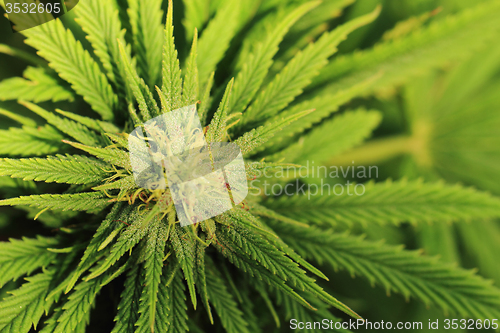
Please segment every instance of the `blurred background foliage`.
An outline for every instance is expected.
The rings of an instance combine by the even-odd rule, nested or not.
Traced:
[[[419,178],[465,184],[500,195],[500,43],[491,43],[460,59],[453,59],[436,69],[419,73],[408,82],[393,88],[375,87],[370,93],[349,103],[345,109],[361,106],[381,111],[384,117],[371,139],[355,149],[330,161],[329,165],[350,164],[351,160],[363,165],[378,165],[379,171],[378,182],[384,179]],[[454,262],[466,268],[477,268],[480,274],[495,281],[496,286],[500,286],[500,225],[498,221],[468,221],[451,225],[441,224],[412,226],[407,224],[400,226],[371,226],[362,230],[371,239],[382,239],[391,244],[405,244],[407,248],[421,248],[428,254],[438,255],[446,261]],[[349,4],[342,13],[330,13],[332,26],[373,11],[381,3],[384,10],[375,22],[354,32],[340,47],[339,57],[357,50],[368,49],[386,40],[396,39],[436,20],[478,4],[481,0],[359,0],[355,1],[347,0]],[[417,302],[406,302],[402,296],[385,297],[383,290],[351,279],[346,272],[335,273],[326,269],[325,274],[332,277],[334,290],[325,285],[326,290],[360,310],[364,317],[396,321],[403,321],[436,319],[440,311],[425,308]],[[0,241],[21,234],[30,236],[40,232],[38,222],[25,219],[23,211],[2,207],[0,211]],[[28,64],[7,54],[0,45],[0,80],[22,75]],[[0,19],[0,43],[10,45],[30,53],[35,51],[24,44],[22,36],[11,32],[8,20],[2,15]],[[30,187],[30,183],[1,177],[2,197],[22,195],[19,184]],[[33,116],[14,101],[0,101],[0,107]],[[14,121],[0,115],[0,129],[15,126]],[[180,52],[186,52],[188,45],[178,42]],[[212,15],[211,7],[207,4],[205,20]],[[45,214],[46,224],[50,225],[50,214]],[[191,36],[179,36],[177,40],[187,40]],[[176,1],[175,6],[183,8],[181,1]],[[65,19],[68,23],[71,18],[69,14]],[[371,304],[371,300],[376,300],[377,305]],[[2,291],[9,289],[9,284]]]

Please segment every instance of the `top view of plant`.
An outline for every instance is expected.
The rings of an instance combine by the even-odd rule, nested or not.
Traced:
[[[493,330],[500,317],[500,43],[500,0],[439,0],[81,0],[71,11],[49,22],[13,34],[11,27],[24,23],[1,19],[0,59],[0,332],[287,332],[303,327],[308,333],[322,329],[296,325],[329,320],[331,331],[351,333],[352,329],[333,324],[364,319],[373,322],[422,322],[426,332],[429,321],[439,321],[437,332],[446,332],[445,319],[472,319],[473,326],[459,326],[454,331],[483,328]],[[207,142],[236,142],[244,156],[249,192],[244,202],[222,214],[187,227],[181,227],[168,189],[147,190],[136,186],[129,156],[128,134],[152,118],[195,103]],[[325,186],[343,191],[324,193]]]

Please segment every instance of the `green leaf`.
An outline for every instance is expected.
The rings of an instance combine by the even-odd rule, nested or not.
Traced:
[[[392,223],[409,222],[413,223],[426,222],[446,222],[496,217],[500,217],[500,199],[483,192],[479,192],[470,188],[464,188],[458,185],[450,186],[443,183],[429,184],[418,181],[403,181],[394,182],[388,181],[384,183],[369,183],[364,185],[365,191],[363,195],[358,195],[362,192],[362,188],[355,189],[355,184],[344,185],[343,193],[339,195],[323,193],[325,195],[306,195],[284,196],[275,200],[266,201],[267,206],[279,213],[299,220],[322,224],[355,223],[369,224],[374,223]],[[336,193],[340,193],[340,189],[336,188]]]
[[[171,243],[176,255],[176,257],[180,264],[191,296],[191,300],[194,307],[196,309],[197,302],[195,288],[194,270],[195,266],[195,241],[187,231],[179,226],[175,226],[171,232]]]
[[[116,133],[120,132],[119,128],[115,126],[115,125],[111,123],[93,119],[88,117],[81,116],[71,112],[61,111],[63,110],[56,109],[56,112],[81,124],[85,126],[90,129],[100,132],[105,132]]]
[[[269,123],[247,132],[236,140],[235,143],[239,145],[243,154],[246,155],[265,143],[277,133],[278,133],[285,127],[312,112],[313,110],[309,111],[304,111],[290,116],[286,118],[281,118],[271,123]]]
[[[60,243],[54,238],[46,238],[39,235],[36,239],[28,238],[24,238],[21,240],[9,239],[9,242],[0,242],[0,287],[10,280],[15,280],[21,276],[28,274],[41,267],[47,267],[55,258],[57,254],[49,251],[47,249],[55,246]]]
[[[94,187],[92,189],[96,191],[101,191],[114,189],[127,190],[132,189],[137,187],[134,176],[130,175],[113,182],[107,183],[106,184]]]
[[[143,225],[149,214],[145,213],[139,214],[133,209],[127,213],[129,214],[124,214],[127,218],[127,220],[132,222],[120,235],[117,240],[113,245],[110,253],[96,269],[86,277],[86,281],[94,279],[98,277],[110,269],[127,251],[131,251],[134,246],[148,233],[149,229]]]
[[[83,125],[70,120],[59,117],[50,112],[47,111],[35,104],[29,102],[23,101],[18,102],[40,116],[45,119],[46,119],[48,123],[52,125],[62,132],[82,143],[89,145],[98,145],[99,139],[96,135]]]
[[[237,32],[240,7],[240,0],[230,0],[224,2],[224,5],[217,12],[214,18],[210,20],[207,27],[203,31],[199,40],[198,51],[199,55],[198,60],[199,78],[200,86],[205,87],[212,72],[216,70],[216,66],[221,61],[229,47],[229,44]],[[197,26],[199,31],[202,26]]]
[[[81,325],[87,326],[88,318],[91,309],[99,292],[102,288],[102,282],[106,280],[113,273],[109,272],[101,277],[90,281],[85,281],[81,282],[75,286],[75,290],[70,294],[67,300],[62,307],[63,311],[57,319],[57,324],[52,333],[60,333],[71,332]]]
[[[313,298],[310,301],[317,310],[313,311],[304,307],[299,305],[293,298],[277,289],[273,289],[273,291],[276,295],[276,301],[280,307],[281,312],[286,320],[301,318],[300,321],[307,322],[320,322],[325,319],[335,322],[342,321],[334,316],[333,315],[325,304]],[[337,329],[333,328],[332,332],[347,333],[352,332],[344,329]],[[309,332],[315,332],[320,333],[325,331],[321,329],[310,329]]]
[[[249,332],[248,327],[248,323],[244,320],[243,314],[233,296],[227,288],[227,283],[218,271],[212,260],[207,260],[206,278],[209,299],[221,321],[222,325],[226,331],[226,332],[231,333]]]
[[[49,101],[55,102],[62,101],[73,101],[74,99],[72,91],[64,86],[55,78],[48,74],[46,69],[38,67],[29,67],[24,71],[23,75],[26,79],[18,77],[9,78],[0,82],[0,101],[23,99],[24,100],[35,102],[35,103]]]
[[[122,333],[135,332],[135,324],[139,318],[139,305],[141,294],[141,287],[143,284],[143,280],[141,276],[139,266],[135,264],[129,271],[124,284],[124,288],[122,292],[117,314],[114,320],[116,323],[111,333]]]
[[[23,180],[30,180],[74,184],[86,184],[101,181],[105,178],[106,174],[103,170],[107,165],[97,160],[82,156],[74,155],[58,155],[42,159],[38,158],[24,159],[0,159],[0,176],[9,176],[13,178],[23,178]]]
[[[74,147],[80,149],[89,153],[104,161],[117,166],[130,170],[131,168],[130,163],[130,159],[128,153],[122,150],[114,148],[107,148],[91,147],[81,144],[64,140],[62,142],[69,144]]]
[[[227,136],[226,125],[229,103],[234,80],[231,80],[228,84],[225,92],[221,102],[218,109],[215,114],[209,126],[206,137],[207,142],[220,142],[224,141],[225,137]]]
[[[344,40],[348,34],[360,27],[370,23],[377,18],[382,8],[378,8],[372,13],[350,21],[330,32],[326,32],[317,42],[308,46],[303,52],[299,52],[260,94],[252,105],[247,109],[242,118],[241,126],[257,121],[261,121],[275,115],[302,93],[304,88],[310,84],[312,80],[327,63],[328,58],[336,52],[338,44]]]
[[[121,230],[127,223],[132,222],[130,220],[131,212],[133,208],[130,206],[123,208],[123,204],[118,203],[114,205],[104,221],[102,221],[89,243],[77,267],[74,271],[70,280],[66,286],[65,293],[68,293],[74,286],[82,274],[92,267],[92,265],[98,261],[104,254],[103,252],[99,252],[104,242],[109,239],[110,235],[116,235],[116,232]]]
[[[169,307],[170,311],[166,315],[169,323],[167,333],[183,333],[188,331],[188,324],[189,318],[187,312],[187,305],[185,293],[185,285],[184,285],[181,273],[174,269],[174,275],[170,286],[167,284],[163,289],[165,290],[162,292],[168,296]],[[162,283],[164,285],[163,280]]]
[[[37,128],[25,126],[21,128],[11,128],[7,130],[0,130],[0,154],[14,156],[39,156],[59,152],[64,149],[63,136],[51,126],[47,125]]]
[[[182,98],[182,103],[184,106],[193,104],[197,102],[199,91],[198,65],[197,63],[198,51],[198,34],[196,30],[195,32],[189,57],[187,61],[186,68],[186,73],[184,79]]]
[[[90,0],[82,3],[75,7],[76,21],[88,35],[86,37],[92,45],[94,52],[99,58],[103,66],[110,81],[114,83],[118,91],[125,95],[126,89],[124,82],[126,76],[123,63],[119,61],[120,57],[119,49],[117,39],[125,46],[125,32],[121,27],[121,23],[118,16],[118,13],[113,2],[94,0]],[[127,47],[129,58],[130,54],[129,46]]]
[[[272,60],[278,50],[278,46],[292,25],[300,19],[304,15],[320,3],[316,1],[312,1],[304,4],[292,11],[269,33],[263,42],[259,43],[254,52],[249,57],[236,78],[234,86],[233,98],[230,107],[231,112],[236,113],[242,112],[258,91],[264,80],[272,64]]]
[[[360,317],[346,306],[324,291],[317,285],[313,279],[307,276],[303,270],[299,268],[297,263],[293,261],[280,250],[257,234],[252,232],[241,224],[238,224],[236,219],[235,222],[227,228],[222,228],[217,231],[218,238],[223,238],[228,241],[234,252],[240,252],[240,255],[259,263],[259,265],[265,268],[274,276],[291,283],[297,288],[303,291],[308,291],[329,304],[350,315],[356,317]],[[307,302],[303,301],[303,305],[310,306]],[[272,286],[280,286],[280,284],[273,283]]]
[[[375,82],[379,74],[360,83],[356,82],[353,86],[345,87],[335,93],[327,92],[320,94],[309,100],[304,101],[293,106],[284,111],[274,118],[274,120],[283,117],[289,117],[302,111],[314,109],[314,112],[303,117],[300,122],[295,122],[286,127],[281,131],[279,136],[275,136],[257,150],[262,150],[265,148],[277,149],[291,143],[295,143],[299,138],[298,134],[302,133],[334,112],[338,111],[339,107],[356,97],[361,95],[365,90]],[[272,122],[273,120],[267,121]]]
[[[274,231],[262,223],[253,215],[243,210],[235,210],[231,213],[233,217],[241,219],[247,219],[259,227],[265,230],[275,237],[267,237],[268,241],[285,254],[297,263],[314,274],[323,279],[328,280],[328,279],[324,274],[301,257],[290,247],[279,238]],[[269,217],[281,222],[290,223],[297,226],[308,227],[310,226],[295,221],[284,216],[278,214],[271,210],[256,204],[252,204],[251,208],[256,214]]]
[[[316,128],[306,135],[302,137],[300,141],[289,146],[280,153],[267,157],[271,160],[279,160],[284,158],[288,161],[305,165],[307,161],[313,161],[320,165],[330,161],[332,157],[344,152],[361,143],[367,138],[378,125],[382,118],[381,114],[377,111],[367,111],[363,109],[344,113],[324,123]]]
[[[49,61],[49,65],[64,79],[70,83],[75,91],[80,95],[91,105],[93,110],[101,115],[104,120],[110,120],[114,117],[113,112],[117,99],[112,90],[106,77],[100,70],[98,64],[94,62],[88,51],[84,50],[80,42],[76,40],[71,31],[64,28],[59,18],[39,26],[36,30],[26,30],[22,33],[27,36],[26,43],[37,49],[39,54]]]
[[[214,245],[227,259],[237,267],[245,272],[250,274],[253,277],[264,281],[269,284],[281,289],[293,297],[302,305],[306,307],[310,307],[312,306],[299,295],[280,278],[273,274],[263,266],[246,254],[234,244],[232,240],[227,237],[223,234],[217,234],[217,241]]]
[[[11,56],[16,57],[24,61],[40,67],[48,67],[46,62],[44,60],[39,58],[39,57],[15,47],[8,45],[4,44],[0,44],[0,53],[2,53]],[[2,3],[3,7],[4,3]]]
[[[172,0],[169,0],[168,7],[163,53],[162,70],[162,92],[167,102],[166,109],[162,112],[167,112],[179,108],[181,103],[181,95],[182,85],[181,72],[178,57],[178,53],[175,47],[174,39],[173,12],[173,7]]]
[[[500,290],[473,273],[439,261],[438,259],[421,256],[418,251],[406,251],[399,247],[385,245],[379,242],[372,242],[356,237],[313,228],[288,228],[279,233],[284,239],[301,253],[304,257],[313,258],[319,262],[327,262],[337,269],[346,269],[353,275],[360,275],[366,277],[373,284],[381,284],[388,292],[395,291],[404,295],[407,299],[413,296],[428,304],[435,304],[449,314],[456,314],[477,319],[498,317],[500,313]]]
[[[167,231],[161,220],[155,223],[149,230],[145,249],[144,281],[142,293],[140,300],[139,310],[140,316],[136,324],[137,327],[136,332],[167,332],[167,326],[162,315],[164,311],[160,308],[164,305],[159,303],[159,292],[163,266],[163,261],[167,235]]]
[[[159,109],[153,95],[143,79],[140,78],[137,73],[131,62],[129,57],[123,45],[119,43],[120,54],[121,56],[121,60],[124,65],[126,73],[126,81],[130,88],[138,103],[142,118],[143,121],[147,121],[154,117],[158,116],[160,114]]]
[[[159,82],[160,74],[160,67],[162,56],[162,40],[163,32],[162,21],[163,11],[161,10],[162,0],[128,0],[129,7],[127,11],[130,18],[130,22],[132,29],[134,42],[133,45],[136,56],[137,54],[139,74],[143,77],[150,88],[155,86]]]
[[[318,6],[309,12],[290,29],[290,32],[285,39],[284,43],[287,47],[286,54],[292,54],[306,46],[313,37],[314,39],[326,29],[325,22],[328,22],[340,16],[344,8],[352,4],[355,0],[330,0],[332,1],[323,2]]]
[[[0,200],[0,206],[28,205],[32,207],[38,207],[43,209],[60,210],[67,211],[67,210],[92,212],[104,208],[110,204],[109,199],[100,193],[90,192],[92,193],[64,194],[48,194],[24,196],[4,200]]]
[[[201,99],[199,108],[198,109],[198,114],[202,125],[205,125],[207,122],[208,111],[210,107],[212,100],[210,94],[214,84],[214,80],[215,72],[212,72],[205,87],[205,90]]]
[[[209,318],[212,325],[214,323],[209,302],[209,298],[207,289],[206,272],[205,258],[206,254],[205,252],[206,246],[200,243],[202,242],[196,242],[196,267],[195,276],[196,284],[198,287],[198,291],[202,300],[204,306],[207,312]]]
[[[475,52],[487,43],[495,40],[500,28],[500,23],[497,19],[500,12],[500,5],[494,1],[490,1],[437,21],[432,22],[429,26],[421,29],[411,34],[406,37],[380,44],[369,50],[357,52],[337,58],[326,67],[310,88],[316,95],[318,92],[317,87],[324,86],[325,90],[334,91],[364,80],[383,70],[383,74],[371,88],[367,89],[367,93],[378,89],[392,87],[403,83],[429,69],[439,67],[450,62],[463,59]]]
[[[28,282],[24,284],[18,289],[11,292],[12,296],[9,297],[0,302],[0,311],[2,315],[0,318],[0,332],[5,333],[28,333],[33,325],[35,329],[45,311],[48,311],[52,303],[51,301],[46,301],[45,299],[55,275],[53,269],[26,279]]]

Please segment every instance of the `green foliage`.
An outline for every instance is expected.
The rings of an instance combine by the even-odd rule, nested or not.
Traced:
[[[283,197],[269,202],[268,206],[281,214],[301,220],[323,224],[333,224],[344,223],[348,224],[357,223],[393,223],[410,222],[414,223],[427,222],[449,222],[461,220],[472,220],[476,218],[491,218],[500,216],[500,202],[498,198],[469,188],[464,188],[458,185],[450,186],[443,183],[427,184],[421,181],[401,181],[395,182],[389,181],[384,183],[371,183],[364,185],[364,195],[358,195],[363,189],[357,188],[351,183],[340,195],[318,196],[299,195],[292,197]],[[338,187],[331,186],[331,191],[336,190],[340,193]]]
[[[56,254],[47,250],[49,247],[53,247],[57,245],[58,241],[52,238],[45,238],[40,236],[35,239],[25,238],[18,240],[12,239],[8,242],[4,242],[0,243],[0,268],[2,272],[0,279],[0,287],[10,280],[14,280],[21,276],[28,274],[41,267],[46,267],[55,259]]]
[[[161,9],[161,1],[157,0],[147,0],[145,1],[135,0],[128,1],[129,7],[127,12],[130,18],[130,24],[132,28],[134,44],[133,42],[133,48],[137,56],[139,71],[147,84],[152,87],[158,82],[160,73],[159,66],[161,62],[162,50],[161,35],[162,37],[162,17],[163,13]]]
[[[361,109],[355,111],[347,112],[326,122],[319,126],[316,130],[305,136],[298,143],[292,144],[275,156],[271,156],[272,159],[279,159],[285,157],[288,161],[300,163],[307,161],[316,161],[316,163],[327,163],[328,159],[333,157],[348,150],[364,141],[380,123],[381,119],[380,113],[376,111],[366,111]],[[304,153],[304,147],[309,149]]]
[[[209,262],[210,266],[207,270],[207,286],[206,286],[210,301],[221,321],[223,326],[227,332],[249,332],[247,327],[248,325],[244,317],[242,312],[238,307],[238,305],[226,288],[227,283],[216,269],[216,268],[213,262]]]
[[[439,262],[437,258],[425,258],[415,251],[404,251],[401,247],[387,246],[380,242],[369,242],[362,238],[328,232],[312,228],[290,228],[282,233],[290,235],[285,237],[305,258],[313,258],[319,262],[327,262],[337,269],[346,269],[353,275],[361,275],[367,278],[372,284],[379,283],[386,289],[388,294],[393,290],[403,294],[407,298],[413,296],[419,298],[426,304],[434,304],[442,308],[447,313],[465,315],[472,312],[473,318],[491,318],[499,315],[500,293],[498,289],[492,286],[492,283],[477,276],[471,271],[459,269],[453,265],[447,264],[435,265]],[[296,239],[300,234],[300,242]]]
[[[22,32],[27,36],[26,43],[38,50],[39,54],[49,61],[49,65],[64,79],[70,83],[75,91],[85,99],[102,118],[106,120],[113,119],[113,111],[116,104],[116,98],[104,74],[100,72],[98,64],[92,60],[90,55],[75,38],[72,32],[64,27],[59,20],[54,20],[38,27],[35,33],[33,29]]]
[[[10,199],[0,200],[0,206],[15,205],[28,205],[32,207],[38,207],[44,209],[51,209],[56,210],[60,209],[64,210],[85,211],[95,211],[104,208],[110,204],[103,194],[94,192],[88,192],[90,193],[66,194],[48,194],[24,196]]]
[[[106,174],[103,170],[106,165],[96,160],[84,156],[72,155],[63,156],[62,154],[44,159],[6,159],[0,160],[0,175],[7,175],[25,180],[29,180],[75,184],[83,184],[99,182],[103,180]]]
[[[264,80],[272,64],[272,59],[278,50],[278,46],[284,36],[293,24],[302,16],[307,12],[319,4],[318,2],[309,2],[289,13],[286,18],[281,21],[263,42],[259,43],[254,53],[250,54],[245,62],[243,68],[236,78],[235,82],[233,99],[231,105],[232,112],[242,112],[257,92]]]
[[[0,101],[22,99],[38,103],[38,102],[51,101],[56,102],[65,100],[72,101],[74,100],[72,92],[53,76],[49,74],[46,69],[38,67],[28,67],[23,74],[25,78],[15,77],[4,80],[0,83]]]
[[[47,125],[39,128],[35,128],[27,126],[20,128],[13,127],[7,130],[0,130],[0,153],[3,155],[18,156],[38,156],[50,154],[64,150],[64,145],[61,141],[64,137],[51,126]]]
[[[45,272],[26,279],[28,282],[22,285],[22,287],[12,292],[12,295],[0,303],[0,310],[2,313],[2,317],[0,320],[0,332],[28,332],[33,324],[36,329],[37,324],[46,310],[50,307],[50,303],[44,301],[50,287],[54,272]]]
[[[0,227],[17,219],[6,232],[21,238],[26,221],[19,216],[25,212],[43,222],[28,232],[40,235],[0,242],[0,285],[2,295],[11,291],[0,303],[0,332],[81,332],[94,330],[96,322],[115,321],[112,333],[209,331],[248,332],[288,331],[284,320],[321,321],[324,317],[336,322],[339,310],[352,317],[371,316],[374,306],[394,317],[395,304],[364,288],[364,281],[462,318],[499,318],[500,290],[481,276],[445,261],[456,261],[464,268],[479,266],[479,274],[499,280],[497,260],[500,210],[500,198],[480,190],[485,188],[498,195],[498,127],[500,48],[490,44],[499,38],[498,1],[488,1],[453,14],[409,13],[399,25],[390,10],[382,9],[372,1],[360,0],[344,16],[342,12],[353,0],[312,1],[186,0],[173,2],[156,0],[87,1],[82,2],[62,18],[22,32],[28,45],[36,49],[38,56],[1,44],[0,51],[29,62],[23,78],[13,77],[0,81],[0,101],[15,100],[37,115],[33,119],[10,109],[14,103],[1,104],[0,113],[23,126],[0,130],[0,214]],[[250,193],[243,202],[222,215],[181,228],[169,188],[152,190],[137,187],[129,158],[128,133],[150,119],[196,103],[208,142],[235,142],[244,154]],[[296,196],[256,194],[254,180],[271,181],[271,185],[298,187]],[[381,238],[410,247],[423,246],[425,253],[375,241]],[[305,177],[293,173],[311,161],[317,164]],[[117,311],[104,311],[96,299],[102,290],[103,305],[115,304]],[[365,278],[350,283],[338,270]],[[17,206],[23,210],[15,211],[3,206]],[[443,260],[427,255],[441,253]],[[343,161],[342,169],[331,163]],[[12,282],[24,277],[27,283]],[[396,161],[386,159],[404,154]]]

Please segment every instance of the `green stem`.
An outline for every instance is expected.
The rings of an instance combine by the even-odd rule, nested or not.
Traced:
[[[332,165],[341,166],[352,165],[353,161],[357,165],[367,165],[379,163],[400,155],[415,152],[416,143],[414,138],[407,136],[395,136],[386,138],[374,140],[358,148],[349,151],[343,154],[337,156],[332,159],[329,164]]]

